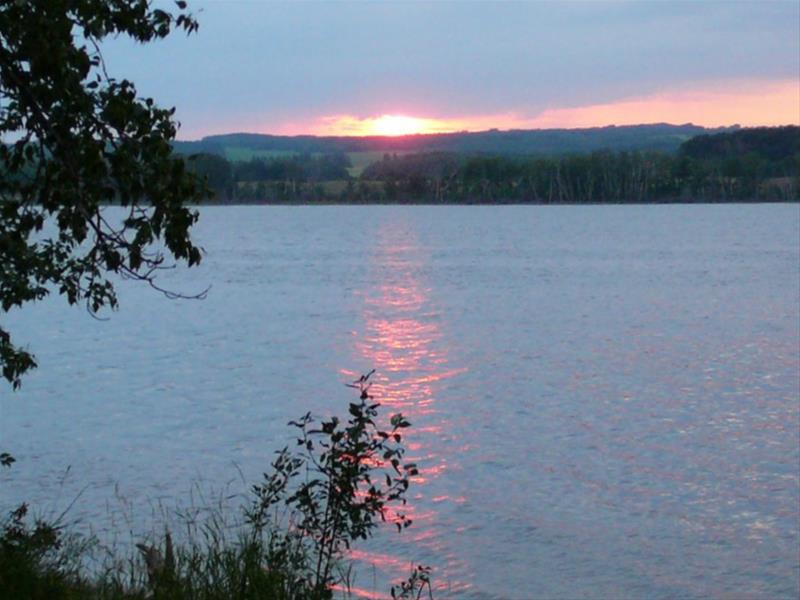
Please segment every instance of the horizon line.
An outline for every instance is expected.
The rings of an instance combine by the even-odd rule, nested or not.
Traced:
[[[739,123],[734,123],[729,125],[711,126],[699,125],[692,122],[674,123],[661,121],[657,122],[646,122],[634,124],[612,124],[582,127],[554,127],[512,128],[504,129],[497,127],[472,130],[467,129],[437,132],[424,132],[395,135],[357,134],[322,135],[313,133],[286,134],[257,131],[234,130],[229,132],[208,134],[194,139],[174,139],[178,142],[199,142],[209,138],[236,135],[268,136],[282,138],[361,139],[400,139],[469,134],[528,132],[561,131],[582,131],[600,129],[614,129],[661,126],[676,127],[696,127],[711,131],[716,130],[763,129],[772,129],[786,127],[800,127],[797,123],[789,123],[778,125],[743,125]]]

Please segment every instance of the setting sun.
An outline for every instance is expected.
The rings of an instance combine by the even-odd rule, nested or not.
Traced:
[[[400,136],[418,134],[444,133],[463,129],[464,123],[456,119],[447,119],[416,117],[400,114],[381,114],[380,116],[366,117],[359,117],[351,115],[335,115],[321,118],[316,125],[311,128],[313,133],[319,135],[356,136]],[[307,126],[301,125],[303,131],[308,131]]]
[[[428,132],[429,129],[427,120],[401,115],[382,115],[371,123],[371,132],[373,135],[392,136],[398,136]]]
[[[417,117],[401,114],[384,114],[363,117],[346,114],[339,114],[322,117],[311,123],[303,122],[287,123],[279,132],[288,135],[308,134],[338,136],[396,136],[474,131],[551,128],[580,128],[665,122],[670,123],[692,123],[708,127],[722,126],[737,123],[743,126],[775,126],[783,124],[800,124],[800,114],[797,109],[800,98],[800,90],[795,79],[765,81],[740,79],[714,82],[687,88],[661,91],[653,94],[628,97],[605,103],[555,107],[529,114],[513,112],[445,117]]]

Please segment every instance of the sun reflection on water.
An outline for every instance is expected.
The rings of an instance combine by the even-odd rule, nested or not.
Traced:
[[[471,584],[456,581],[457,561],[440,553],[446,545],[440,529],[440,507],[446,503],[461,504],[466,499],[430,492],[430,484],[448,472],[452,458],[442,453],[442,437],[453,436],[447,415],[437,406],[439,392],[447,380],[467,370],[449,364],[446,340],[441,331],[439,314],[420,275],[425,259],[410,230],[397,223],[387,223],[379,230],[370,268],[380,274],[381,286],[363,291],[363,329],[355,344],[355,351],[367,367],[376,369],[371,392],[384,408],[384,417],[401,411],[413,425],[406,435],[407,460],[418,464],[419,474],[412,479],[409,501],[403,512],[413,520],[413,525],[398,538],[386,539],[389,552],[354,550],[350,556],[358,564],[362,579],[370,579],[370,573],[381,581],[395,582],[408,576],[412,562],[418,563],[423,560],[420,554],[433,555],[447,564],[434,563],[434,583],[447,581],[447,591],[467,590]],[[380,585],[375,589],[364,588],[363,583],[350,589],[355,595],[370,598],[387,597]],[[343,376],[356,378],[358,373],[342,370]]]

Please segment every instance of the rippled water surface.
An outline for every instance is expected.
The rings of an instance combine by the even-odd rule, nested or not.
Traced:
[[[120,286],[122,309],[102,323],[51,300],[12,314],[4,323],[38,355],[40,367],[16,394],[0,389],[2,448],[18,456],[16,468],[0,473],[0,507],[28,499],[45,510],[59,512],[83,488],[74,516],[100,524],[120,495],[135,507],[186,497],[193,483],[240,491],[260,476],[273,452],[289,438],[286,422],[307,412],[342,413],[352,396],[341,384],[357,373],[377,368],[376,397],[411,419],[410,454],[423,468],[411,491],[414,525],[400,536],[388,530],[353,553],[359,564],[355,586],[366,593],[384,593],[387,580],[406,575],[411,561],[433,564],[439,597],[562,598],[795,598],[800,593],[799,478],[800,210],[797,205],[725,206],[205,208],[195,236],[208,252],[202,268],[171,273],[163,282],[188,293],[213,285],[206,301],[169,301],[127,282]]]

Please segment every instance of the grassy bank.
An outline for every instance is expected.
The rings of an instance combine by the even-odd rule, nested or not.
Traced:
[[[309,414],[289,423],[296,431],[296,447],[279,450],[266,473],[236,510],[221,506],[175,514],[169,526],[124,546],[109,546],[92,537],[79,535],[63,524],[63,515],[52,520],[34,518],[25,504],[12,510],[0,526],[0,598],[42,600],[103,599],[279,600],[324,599],[349,592],[352,568],[346,554],[353,543],[369,538],[379,524],[386,521],[401,531],[412,524],[403,512],[410,478],[418,472],[415,465],[404,462],[403,430],[411,425],[400,415],[392,415],[386,428],[377,426],[378,405],[369,394],[369,374],[351,385],[358,390],[359,402],[350,403],[346,421],[335,417],[318,422]],[[418,566],[407,579],[386,592],[397,598],[419,598],[422,593],[430,595],[429,570]]]

